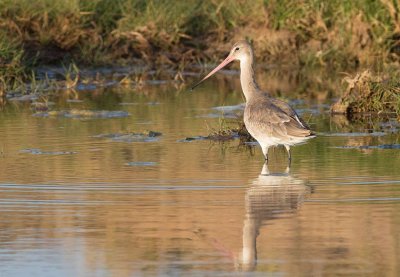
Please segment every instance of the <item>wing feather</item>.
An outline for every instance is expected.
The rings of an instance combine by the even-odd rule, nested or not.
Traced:
[[[245,110],[245,120],[246,124],[250,124],[252,128],[256,128],[258,129],[267,135],[280,138],[284,138],[288,136],[297,137],[306,137],[312,135],[312,132],[306,124],[288,104],[282,101],[265,97],[260,97],[248,103]]]

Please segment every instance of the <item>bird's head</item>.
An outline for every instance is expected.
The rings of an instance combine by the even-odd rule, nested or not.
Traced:
[[[250,57],[251,56],[253,56],[253,51],[251,46],[250,43],[245,40],[241,40],[234,44],[234,45],[231,50],[229,55],[228,55],[227,59],[229,58],[232,60],[240,60],[238,61],[244,60]]]
[[[201,83],[210,77],[215,73],[227,65],[231,62],[235,60],[245,61],[245,60],[253,57],[253,51],[251,46],[250,43],[245,40],[242,40],[235,43],[226,59],[214,69],[206,76],[192,87],[192,90],[196,87]]]

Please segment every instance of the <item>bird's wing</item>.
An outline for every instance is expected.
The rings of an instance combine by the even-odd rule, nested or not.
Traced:
[[[283,111],[289,116],[297,121],[301,126],[302,127],[309,130],[310,129],[309,127],[295,111],[292,107],[285,102],[280,100],[271,98],[270,100],[272,103],[274,105]]]
[[[309,128],[300,118],[294,110],[286,103],[282,101],[270,98],[265,98],[263,97],[249,103],[245,111],[245,116],[247,123],[252,125],[256,128],[260,129],[269,136],[280,137],[294,136],[295,137],[304,137],[312,135],[312,133]]]

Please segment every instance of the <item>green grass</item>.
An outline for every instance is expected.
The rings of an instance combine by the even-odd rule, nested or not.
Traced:
[[[219,59],[226,54],[234,40],[246,38],[253,42],[260,62],[292,64],[302,66],[327,66],[342,69],[360,66],[368,66],[378,63],[384,64],[399,61],[400,27],[399,4],[394,0],[334,0],[330,1],[316,0],[256,0],[252,1],[236,0],[192,0],[182,1],[160,0],[68,0],[2,0],[0,4],[0,82],[3,88],[30,76],[30,71],[43,64],[67,64],[73,62],[77,64],[94,66],[112,64],[140,63],[150,65],[155,63],[183,68],[187,65],[201,61]]]

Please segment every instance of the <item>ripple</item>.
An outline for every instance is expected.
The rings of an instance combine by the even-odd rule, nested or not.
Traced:
[[[384,136],[388,134],[384,132],[383,132],[361,133],[363,132],[351,132],[349,133],[318,133],[319,136],[336,137],[362,137],[373,136],[371,137]]]
[[[226,112],[243,111],[245,107],[245,106],[244,102],[243,104],[228,106],[220,106],[214,107],[211,109],[224,112]]]
[[[28,149],[23,149],[18,152],[22,153],[36,155],[69,155],[76,154],[79,152],[71,151],[44,151],[40,149],[36,148],[26,148]]]
[[[106,138],[114,142],[124,142],[128,143],[135,142],[155,142],[160,140],[160,136],[162,136],[162,133],[153,131],[150,131],[146,133],[119,133],[105,134],[101,134],[93,136],[95,138]]]
[[[400,144],[383,144],[381,145],[370,145],[352,146],[337,146],[331,148],[348,149],[400,149]]]
[[[82,110],[72,109],[74,110],[65,111],[67,110],[58,111],[40,112],[33,114],[33,116],[40,117],[48,117],[53,116],[57,117],[76,118],[121,118],[130,116],[129,112],[123,111],[110,111],[102,110],[98,111],[94,110]]]
[[[389,202],[396,201],[400,201],[400,197],[383,197],[381,198],[355,198],[335,199],[316,199],[306,200],[306,202],[330,203],[345,202],[360,202],[379,201],[391,201]]]
[[[129,162],[127,163],[126,164],[126,165],[131,166],[155,166],[158,164],[155,162]]]

